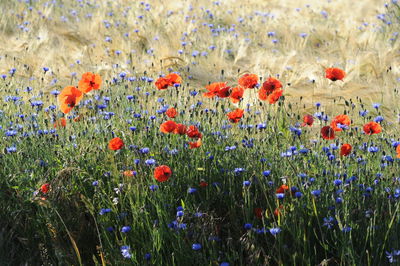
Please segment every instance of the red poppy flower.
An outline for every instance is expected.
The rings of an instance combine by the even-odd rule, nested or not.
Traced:
[[[281,211],[279,210],[281,210],[285,207],[282,205],[279,206],[279,207],[275,209],[274,214],[277,218],[279,216],[282,215]]]
[[[175,73],[171,73],[163,77],[158,78],[156,82],[155,81],[155,86],[160,90],[166,89],[170,86],[174,86],[174,84],[179,84],[182,82],[182,78],[177,74]]]
[[[327,78],[333,81],[339,80],[343,80],[346,74],[345,73],[342,69],[336,68],[328,68],[325,70],[326,74],[326,78]]]
[[[305,115],[303,118],[303,121],[302,126],[312,126],[314,121],[314,120],[313,116],[308,114],[309,115]]]
[[[253,213],[254,211],[254,214],[257,218],[262,219],[263,215],[263,209],[261,208],[256,207],[258,208],[254,208]]]
[[[160,125],[160,131],[164,133],[170,133],[175,131],[173,130],[175,130],[177,126],[176,122],[169,120],[165,122]]]
[[[46,183],[42,185],[40,189],[40,192],[44,193],[42,194],[47,194],[50,188],[50,184],[48,183]]]
[[[156,88],[160,90],[167,89],[170,85],[170,81],[164,77],[160,77],[155,83],[155,86],[158,87]]]
[[[282,95],[283,94],[282,85],[280,81],[274,78],[270,77],[263,83],[262,87],[259,91],[258,93],[259,95],[259,99],[264,101],[267,100],[271,104],[273,104],[277,102]]]
[[[54,123],[54,128],[66,127],[67,121],[67,120],[63,117],[61,118]]]
[[[202,144],[201,138],[200,138],[195,142],[189,142],[189,147],[190,149],[199,148]]]
[[[201,180],[199,184],[200,187],[207,187],[208,185],[208,183],[206,181],[202,180]]]
[[[397,145],[396,148],[396,157],[399,158],[400,158],[400,145]]]
[[[339,115],[335,117],[332,121],[330,125],[333,130],[336,131],[342,131],[342,129],[343,128],[339,127],[339,124],[344,126],[348,126],[352,123],[351,122],[350,118],[346,115],[342,114],[344,115]]]
[[[172,107],[170,108],[166,111],[166,115],[171,118],[175,118],[177,116],[177,112],[175,108]]]
[[[110,150],[119,150],[124,146],[124,142],[118,137],[114,137],[116,138],[111,139],[108,146]]]
[[[182,78],[180,77],[181,76],[175,73],[171,73],[167,75],[166,78],[169,79],[170,83],[173,85],[177,84],[181,84],[182,80]]]
[[[277,79],[270,77],[263,83],[262,88],[263,89],[265,90],[268,95],[272,93],[272,92],[281,88],[282,88],[282,86],[281,82]]]
[[[274,91],[269,95],[268,95],[267,99],[270,104],[274,104],[279,100],[283,93],[283,90],[279,89]]]
[[[227,114],[228,117],[230,122],[235,123],[239,122],[241,119],[244,113],[244,110],[239,108]]]
[[[187,132],[186,133],[189,138],[202,138],[202,134],[201,134],[196,126],[192,125],[187,128]]]
[[[172,175],[172,171],[171,171],[170,167],[169,167],[165,165],[161,165],[161,166],[156,167],[154,171],[154,176],[156,180],[160,182],[164,182],[168,180],[171,176]]]
[[[258,76],[254,74],[245,74],[241,77],[240,77],[238,81],[239,85],[246,89],[251,89],[255,87],[258,83]]]
[[[289,187],[285,184],[281,185],[276,191],[276,193],[285,193],[288,189],[289,191]]]
[[[240,87],[233,87],[230,96],[230,101],[231,99],[232,103],[237,103],[241,101],[243,97],[244,92],[244,88]]]
[[[340,155],[343,156],[347,156],[351,153],[352,147],[350,144],[343,144],[341,147],[340,151]]]
[[[102,82],[100,75],[89,72],[87,72],[83,74],[81,79],[79,82],[78,87],[83,93],[87,93],[91,91],[92,90],[99,90]]]
[[[213,83],[205,87],[209,91],[205,93],[204,92],[203,96],[208,98],[212,98],[217,95],[218,92],[222,89],[228,86],[226,82],[215,82],[217,83]]]
[[[321,130],[321,134],[322,138],[327,140],[331,140],[335,138],[334,130],[329,126],[324,126]]]
[[[363,131],[368,135],[376,134],[380,133],[382,129],[380,124],[375,122],[369,122],[363,126]]]
[[[186,130],[187,130],[186,126],[182,124],[177,124],[175,129],[173,133],[175,134],[184,135],[186,134]]]
[[[219,90],[216,94],[216,96],[218,96],[220,98],[226,98],[230,96],[231,92],[231,87],[227,86]]]
[[[127,170],[123,172],[123,175],[126,177],[134,177],[134,172],[131,170]]]
[[[65,114],[69,113],[81,100],[83,98],[83,94],[80,90],[73,86],[66,86],[61,92],[58,96],[58,101],[60,105],[60,110]]]

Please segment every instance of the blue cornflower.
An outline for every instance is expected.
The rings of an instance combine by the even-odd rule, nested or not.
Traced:
[[[291,132],[295,135],[300,136],[302,132],[302,131],[301,129],[296,127],[290,126],[290,128],[289,128]]]
[[[251,181],[247,181],[247,180],[243,182],[243,186],[247,187],[251,185]]]
[[[314,190],[310,192],[312,193],[311,194],[315,197],[319,197],[321,193],[321,190]]]
[[[268,177],[271,173],[271,171],[270,170],[267,170],[263,171],[263,173],[264,177]]]
[[[281,229],[278,227],[274,228],[270,228],[269,231],[272,235],[276,236],[277,234],[281,232]]]
[[[129,226],[124,226],[121,228],[121,232],[123,233],[127,233],[131,231],[131,227]]]
[[[283,193],[276,193],[277,200],[278,199],[283,199],[285,196],[285,194]]]
[[[192,249],[196,251],[200,250],[202,247],[202,245],[198,243],[196,243],[192,245]]]
[[[96,181],[93,181],[92,184],[94,186],[98,186],[98,182],[99,183],[96,179]]]
[[[245,171],[245,169],[241,168],[235,168],[234,171],[235,174],[239,174]]]
[[[151,258],[151,254],[150,253],[146,253],[144,257],[145,259],[145,260],[149,261]]]
[[[359,115],[362,117],[364,117],[370,112],[367,110],[363,110],[365,111],[359,111]]]
[[[344,226],[346,227],[343,227],[342,232],[346,233],[351,231],[352,229],[352,228],[348,226]]]
[[[179,210],[178,212],[177,210],[176,216],[178,217],[182,217],[184,214],[183,210]]]
[[[146,148],[143,148],[139,150],[142,154],[146,154],[150,152],[150,149],[148,147],[144,147]]]
[[[329,229],[330,229],[337,223],[336,219],[330,216],[326,218],[323,218],[324,224],[323,222],[323,226],[325,226]]]
[[[368,146],[368,152],[374,153],[379,151],[380,150],[379,147],[370,146],[369,148]]]
[[[101,215],[103,215],[107,213],[111,212],[111,209],[107,208],[102,208],[99,213]]]
[[[188,191],[189,194],[193,194],[197,192],[197,189],[195,188],[189,188]]]
[[[130,251],[130,247],[128,246],[121,246],[120,250],[123,257],[129,259],[130,259],[132,255],[131,255]]]
[[[381,122],[384,120],[383,116],[378,116],[374,118],[374,122],[380,123]]]
[[[158,185],[150,185],[149,188],[151,191],[155,191],[159,188]]]
[[[9,153],[13,153],[17,151],[17,148],[14,146],[10,146],[12,147],[6,147],[6,152]]]
[[[295,192],[295,195],[293,195],[297,198],[301,198],[303,195],[303,193],[299,191]]]
[[[337,179],[333,181],[334,185],[339,186],[341,185],[343,181],[339,179]]]
[[[380,103],[373,103],[372,107],[373,105],[373,109],[374,108],[378,110],[381,105]]]
[[[151,158],[152,159],[147,159],[145,162],[146,165],[151,166],[156,164],[156,160]]]
[[[253,225],[249,223],[245,223],[247,224],[244,224],[244,228],[247,230],[248,230],[252,229]]]

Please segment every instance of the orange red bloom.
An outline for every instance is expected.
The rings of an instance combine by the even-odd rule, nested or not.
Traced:
[[[368,135],[376,134],[380,133],[382,129],[380,124],[375,122],[367,122],[363,127],[363,131]]]
[[[160,125],[160,131],[164,133],[170,133],[174,132],[175,128],[176,130],[177,124],[177,123],[173,121],[169,120],[165,122]]]
[[[264,90],[269,94],[278,89],[282,88],[282,86],[281,82],[277,79],[270,77],[263,83],[262,88]]]
[[[40,192],[44,193],[42,194],[47,194],[50,189],[50,184],[48,183],[46,183],[42,185],[40,189]]]
[[[282,85],[280,81],[274,78],[270,77],[263,83],[262,88],[258,91],[259,97],[259,99],[264,101],[268,100],[269,103],[272,104],[276,103],[282,95],[283,94]]]
[[[237,103],[241,101],[243,97],[244,92],[244,88],[240,87],[236,87],[232,88],[230,96],[230,101],[231,99],[232,103]]]
[[[348,126],[352,123],[351,122],[350,118],[346,115],[342,114],[335,117],[332,121],[330,125],[333,130],[336,131],[342,131],[342,127],[341,129],[340,125],[344,126]]]
[[[321,128],[321,134],[322,138],[327,140],[331,140],[335,138],[334,130],[329,126],[325,126]]]
[[[251,89],[255,87],[258,83],[258,76],[254,74],[245,74],[241,77],[240,77],[238,81],[239,85],[246,89]]]
[[[61,92],[58,96],[58,101],[60,106],[60,110],[65,114],[69,113],[81,100],[83,97],[83,93],[77,88],[73,86],[66,86]]]
[[[226,82],[217,82],[215,83],[211,83],[211,84],[206,86],[206,88],[208,92],[204,93],[203,96],[208,98],[212,98],[218,95],[219,92],[225,88],[226,91],[226,88],[229,88]]]
[[[202,134],[201,134],[196,126],[192,125],[188,127],[186,133],[189,138],[202,138]]]
[[[67,121],[63,116],[62,118],[61,118],[54,123],[54,128],[66,127]]]
[[[174,73],[171,73],[163,77],[158,78],[156,82],[155,81],[155,86],[160,90],[166,89],[170,86],[174,86],[176,84],[181,84],[182,80],[182,79],[178,74]]]
[[[197,138],[199,139],[195,142],[189,142],[189,147],[190,149],[199,148],[202,144],[201,138]]]
[[[276,193],[284,193],[289,190],[289,187],[285,184],[281,185],[276,191]]]
[[[177,112],[175,108],[172,107],[170,108],[166,111],[166,115],[171,118],[175,118],[177,116]]]
[[[244,110],[239,108],[227,114],[229,121],[233,123],[236,123],[240,121],[244,113]]]
[[[114,137],[116,138],[111,139],[108,146],[110,150],[119,150],[124,146],[124,142],[118,137]]]
[[[171,177],[172,173],[171,168],[165,165],[161,165],[161,166],[156,167],[154,171],[154,177],[157,181],[161,182],[165,182],[166,181]]]
[[[305,115],[303,118],[303,121],[302,126],[312,126],[314,121],[314,120],[313,116],[308,114],[309,115]]]
[[[269,95],[268,95],[267,99],[270,104],[274,104],[279,100],[283,93],[283,90],[279,89],[280,90],[276,90]]]
[[[328,68],[325,70],[326,74],[326,78],[327,78],[333,81],[339,80],[343,80],[346,74],[342,69],[336,68]]]
[[[130,170],[127,170],[123,172],[123,175],[126,177],[134,177],[134,171]]]
[[[173,133],[175,134],[184,135],[186,134],[187,127],[185,125],[181,124],[176,124],[176,125],[175,129]]]
[[[396,157],[399,158],[400,158],[400,145],[397,145],[396,148]]]
[[[220,98],[226,98],[230,96],[231,92],[231,87],[227,86],[219,90],[216,94],[216,96],[218,96]]]
[[[350,144],[343,144],[340,149],[340,155],[343,156],[347,156],[351,153],[352,147]]]
[[[79,82],[78,87],[83,93],[87,93],[91,91],[92,90],[99,90],[102,82],[100,75],[89,72],[87,72],[83,74],[81,79]]]

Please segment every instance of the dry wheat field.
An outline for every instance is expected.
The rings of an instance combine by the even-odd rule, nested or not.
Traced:
[[[400,77],[399,55],[400,5],[399,1],[297,0],[214,0],[147,0],[0,0],[0,265],[376,265],[397,264],[400,259],[400,139],[398,135],[400,112],[398,105]]]

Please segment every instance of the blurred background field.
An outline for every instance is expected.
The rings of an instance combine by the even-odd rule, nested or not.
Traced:
[[[360,1],[210,1],[79,1],[1,1],[2,15],[0,19],[0,73],[6,74],[12,68],[18,68],[16,76],[27,79],[34,77],[45,79],[40,83],[45,92],[71,84],[85,71],[97,72],[108,80],[124,71],[129,77],[145,72],[154,76],[174,70],[180,72],[191,79],[186,79],[190,86],[200,88],[213,81],[235,81],[240,74],[250,72],[265,78],[278,75],[286,84],[285,95],[297,100],[300,95],[309,103],[341,97],[350,98],[361,97],[370,103],[378,101],[384,104],[387,112],[397,107],[394,97],[394,90],[399,83],[400,71],[398,61],[399,57],[397,37],[398,23],[395,16],[389,16],[395,7],[385,6],[383,1],[372,0]],[[323,74],[326,67],[339,67],[349,73],[344,82],[334,88],[330,88]],[[49,67],[51,72],[43,77],[43,67]]]

